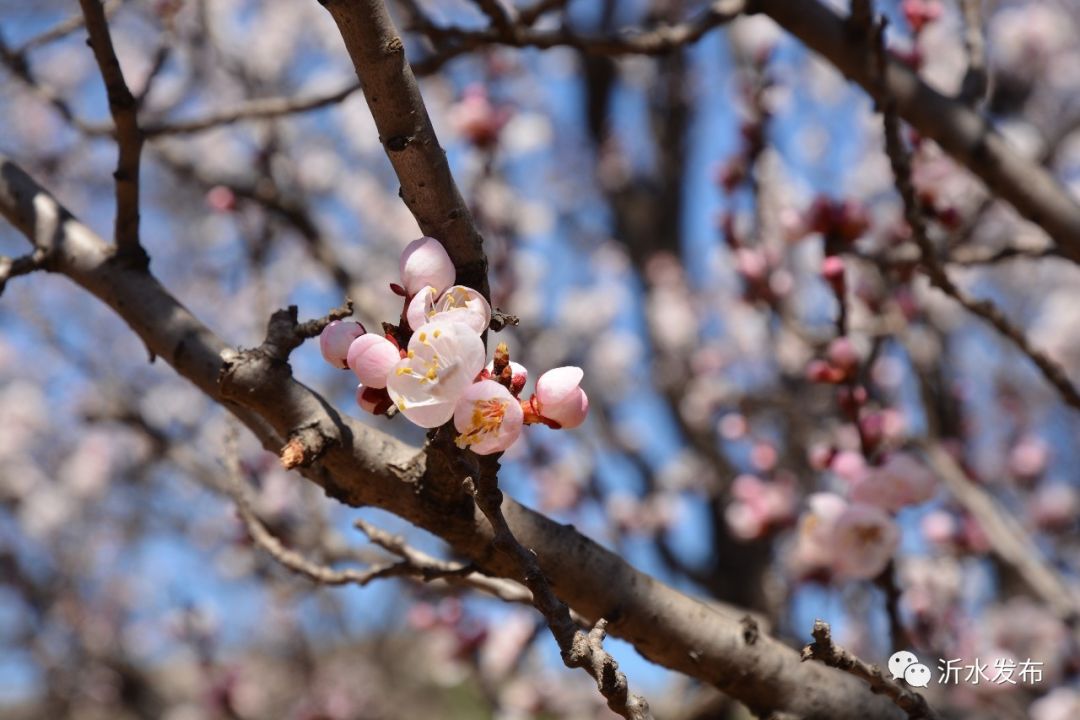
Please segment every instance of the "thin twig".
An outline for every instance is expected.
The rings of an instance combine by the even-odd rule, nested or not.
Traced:
[[[82,14],[73,15],[41,33],[25,41],[13,51],[18,55],[24,55],[33,50],[60,40],[81,29],[85,24],[85,20]],[[104,14],[109,17],[122,5],[122,0],[107,0],[104,4]]]
[[[512,35],[515,31],[515,25],[507,10],[499,0],[472,0],[488,18],[495,29],[502,33]]]
[[[497,482],[497,464],[486,462],[474,480],[471,476],[464,481],[465,486],[491,525],[493,532],[493,547],[517,565],[524,583],[532,593],[534,605],[544,617],[559,647],[564,663],[569,667],[580,667],[586,670],[595,680],[610,709],[628,720],[646,720],[652,718],[648,703],[643,697],[630,693],[626,677],[618,668],[617,663],[603,647],[603,640],[606,634],[607,621],[602,617],[588,634],[581,632],[572,620],[568,607],[555,595],[541,569],[535,553],[525,548],[514,536],[502,512],[503,495]]]
[[[970,104],[976,105],[985,97],[988,86],[988,78],[986,64],[985,40],[982,32],[981,0],[960,0],[960,4],[964,23],[964,45],[968,61],[968,65],[961,87],[960,96]]]
[[[187,120],[163,121],[145,124],[144,134],[149,137],[198,133],[245,120],[267,119],[312,111],[339,103],[360,89],[359,82],[354,82],[330,93],[304,98],[279,97],[258,99],[246,102],[233,107],[212,113],[204,117]]]
[[[334,586],[350,584],[364,586],[378,579],[397,577],[412,577],[428,582],[439,580],[464,583],[497,596],[506,595],[519,602],[525,601],[520,588],[514,596],[515,584],[478,575],[474,565],[453,563],[439,560],[410,547],[402,539],[361,520],[354,524],[375,543],[399,557],[398,561],[388,562],[365,569],[348,568],[338,569],[314,561],[300,553],[285,546],[262,522],[254,511],[239,461],[235,433],[229,432],[226,437],[225,461],[227,473],[224,489],[235,503],[238,514],[253,542],[281,565],[320,584]]]
[[[538,0],[532,5],[521,9],[518,14],[519,23],[526,26],[531,26],[537,22],[540,18],[549,13],[563,9],[568,4],[569,0]]]
[[[143,139],[137,121],[137,103],[124,78],[112,41],[103,5],[99,0],[80,0],[92,49],[105,85],[109,107],[115,125],[118,150],[118,163],[114,176],[116,183],[117,209],[115,228],[115,237],[118,253],[136,267],[148,267],[149,259],[140,243],[139,230],[140,215],[139,202],[139,185],[140,161]]]
[[[48,261],[49,254],[45,248],[37,247],[31,253],[15,258],[0,256],[0,295],[2,295],[7,283],[11,278],[31,273],[35,271],[45,269]]]
[[[821,620],[816,620],[811,633],[815,641],[802,648],[802,661],[815,660],[853,675],[867,682],[873,692],[887,696],[908,715],[909,720],[938,720],[939,716],[928,704],[922,695],[901,685],[885,675],[877,665],[869,664],[833,642],[829,624]]]

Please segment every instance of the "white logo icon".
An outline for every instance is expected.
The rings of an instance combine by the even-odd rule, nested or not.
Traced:
[[[904,678],[908,685],[919,688],[924,688],[928,686],[931,678],[931,671],[929,667],[920,663],[915,663],[908,666],[904,672]]]
[[[911,666],[918,664],[919,661],[915,654],[909,651],[897,651],[888,659],[888,667],[894,680],[905,677],[905,671]],[[920,666],[925,668],[927,666]]]

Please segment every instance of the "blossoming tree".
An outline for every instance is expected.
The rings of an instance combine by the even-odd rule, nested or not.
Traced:
[[[691,0],[454,0],[322,0],[314,2],[80,0],[78,10],[52,0],[0,7],[3,133],[0,140],[0,516],[0,717],[442,718],[525,717],[1073,718],[1080,714],[1077,552],[1080,383],[1078,150],[1080,18],[1067,2]]]

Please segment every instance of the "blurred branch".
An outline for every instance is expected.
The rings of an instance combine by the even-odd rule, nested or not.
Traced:
[[[85,121],[75,113],[71,106],[55,89],[39,80],[34,74],[24,53],[8,48],[0,35],[0,60],[9,71],[35,95],[44,102],[52,106],[61,117],[79,131],[87,135],[94,135],[98,133],[98,129]]]
[[[940,443],[924,442],[922,448],[932,468],[959,503],[975,518],[993,550],[1002,560],[1014,568],[1034,593],[1045,602],[1063,622],[1074,628],[1080,620],[1080,599],[1066,581],[1043,558],[1040,550],[1013,517],[997,504],[990,494],[970,480],[961,466]]]
[[[465,479],[465,486],[475,500],[478,507],[490,523],[493,531],[493,546],[514,564],[533,596],[533,604],[544,617],[559,647],[564,663],[569,667],[582,667],[592,676],[611,710],[628,720],[651,720],[652,716],[647,702],[642,696],[630,694],[626,676],[618,670],[618,664],[604,649],[602,643],[606,635],[607,620],[601,618],[587,635],[581,632],[572,621],[567,605],[556,596],[543,573],[534,552],[526,549],[514,536],[502,512],[503,494],[497,484],[497,462],[482,461],[475,480],[471,477]]]
[[[255,99],[202,117],[188,120],[162,121],[148,123],[143,127],[144,134],[148,137],[171,135],[193,134],[246,120],[260,120],[307,112],[339,103],[360,89],[360,84],[355,82],[330,93],[304,98],[280,97]]]
[[[473,570],[472,566],[438,562],[407,551],[403,544],[393,545],[388,534],[359,520],[356,525],[377,543],[384,546],[389,544],[396,548],[395,552],[402,560],[375,566],[365,570],[333,568],[313,561],[296,551],[286,547],[261,521],[253,510],[246,488],[235,444],[235,438],[227,438],[224,460],[227,471],[226,490],[234,502],[238,513],[251,539],[281,565],[320,584],[335,585],[354,584],[364,586],[377,579],[408,576],[430,580],[470,574]]]
[[[43,248],[37,247],[29,254],[15,258],[0,256],[0,295],[2,295],[8,281],[13,278],[47,268],[48,252]]]
[[[833,643],[830,626],[824,621],[816,620],[813,627],[812,634],[814,641],[802,649],[802,660],[815,660],[853,675],[868,683],[874,693],[885,695],[904,711],[911,720],[939,720],[940,716],[930,707],[922,695],[901,685],[887,677],[878,666],[868,664],[839,645]]]
[[[404,47],[383,0],[326,0],[324,4],[337,24],[362,86],[381,141],[401,184],[400,195],[425,234],[437,238],[446,248],[457,270],[457,283],[477,289],[486,299],[490,296],[487,273],[487,261],[480,232],[451,174],[445,152],[439,144],[413,73],[405,57]]]
[[[472,0],[473,3],[486,15],[493,26],[501,32],[508,33],[514,33],[514,25],[506,8],[502,5],[501,0]]]
[[[988,86],[988,77],[986,63],[985,39],[983,35],[982,25],[981,0],[959,0],[964,24],[964,45],[967,56],[968,66],[961,85],[960,96],[971,105],[976,105],[985,97]]]
[[[1058,248],[1052,247],[1039,250],[1032,250],[1014,247],[1007,247],[988,254],[970,254],[961,255],[955,254],[947,259],[948,264],[963,266],[991,265],[1014,259],[1025,260],[1040,260],[1054,258],[1062,258],[1062,253]]]
[[[569,0],[538,0],[532,5],[521,9],[518,14],[518,22],[526,26],[531,26],[537,22],[540,18],[549,13],[561,10],[568,5]]]
[[[936,250],[928,236],[926,220],[911,178],[911,163],[910,154],[901,136],[901,127],[895,98],[885,80],[890,62],[884,40],[884,21],[871,31],[877,48],[876,63],[880,83],[872,93],[877,99],[883,118],[886,149],[894,175],[896,187],[903,201],[905,219],[910,227],[913,239],[920,249],[922,268],[933,285],[952,298],[963,307],[992,326],[1035,364],[1049,383],[1055,387],[1065,402],[1076,410],[1080,410],[1080,392],[1068,377],[1063,368],[1042,351],[1032,345],[1023,331],[1012,323],[991,301],[974,299],[956,285],[938,259]]]
[[[960,101],[942,94],[919,79],[915,72],[896,59],[886,58],[883,86],[895,104],[896,113],[910,123],[922,136],[930,138],[980,178],[1003,199],[1009,202],[1025,217],[1043,228],[1061,248],[1064,255],[1075,262],[1080,262],[1080,205],[1048,171],[1018,153],[987,120]],[[785,0],[750,0],[750,10],[764,13],[810,48],[830,62],[847,77],[863,86],[872,95],[878,95],[880,70],[874,59],[877,53],[867,38],[853,37],[846,22],[822,2],[812,0],[796,3]]]
[[[139,193],[140,158],[144,138],[138,126],[137,103],[126,82],[114,49],[103,5],[99,0],[80,0],[92,49],[105,85],[109,107],[116,129],[116,139],[118,147],[118,162],[114,176],[116,183],[117,211],[115,226],[115,238],[118,254],[134,267],[147,268],[150,259],[140,244],[139,229],[140,218]]]
[[[342,296],[349,295],[359,280],[349,272],[346,264],[318,224],[314,215],[303,199],[284,194],[279,188],[273,177],[225,177],[212,175],[180,154],[173,152],[164,144],[152,145],[152,155],[179,176],[198,184],[204,193],[217,186],[227,187],[239,198],[251,201],[282,220],[299,234],[312,258],[322,266],[330,276]]]
[[[582,35],[565,25],[555,30],[533,30],[528,23],[523,21],[508,27],[495,24],[486,30],[474,30],[453,26],[441,26],[423,16],[417,17],[415,29],[433,40],[450,44],[454,54],[492,45],[503,45],[544,49],[559,47],[571,47],[583,50],[591,54],[608,55],[640,54],[649,55],[663,54],[696,42],[713,29],[732,20],[745,11],[746,0],[714,0],[705,10],[687,22],[660,26],[649,30],[598,36]]]
[[[77,31],[85,26],[85,19],[82,14],[78,14],[61,21],[45,31],[27,40],[14,50],[15,55],[23,55],[31,51],[62,39]],[[110,17],[122,4],[123,0],[104,0],[103,9],[106,18]]]

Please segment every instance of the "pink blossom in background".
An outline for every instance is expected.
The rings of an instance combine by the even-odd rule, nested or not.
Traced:
[[[1036,479],[1045,471],[1050,455],[1048,443],[1041,438],[1031,435],[1025,435],[1011,449],[1008,456],[1008,468],[1013,475],[1022,480],[1029,480]]]
[[[926,540],[932,544],[944,548],[950,547],[958,538],[960,530],[960,525],[953,514],[944,510],[934,510],[923,517],[920,524],[920,528]]]
[[[733,482],[731,490],[732,500],[725,509],[725,518],[733,534],[740,539],[749,540],[764,536],[769,530],[784,526],[794,519],[796,503],[796,493],[794,479],[787,474],[772,481],[767,481],[753,475],[744,474],[737,477]]]
[[[461,448],[467,447],[480,456],[504,451],[518,438],[522,430],[524,414],[520,404],[502,384],[491,380],[483,380],[469,386],[458,401],[453,414],[455,427],[459,434],[454,442]]]
[[[933,497],[937,488],[937,479],[930,470],[908,453],[898,452],[889,456],[883,464],[877,467],[870,467],[863,478],[855,481],[851,490],[851,498],[855,501],[877,506],[889,511],[895,512],[905,507],[925,502]]]
[[[452,285],[457,274],[452,261],[442,244],[436,239],[425,236],[409,243],[401,253],[400,262],[400,273],[403,286],[410,297],[418,293],[427,286],[432,286],[439,295]]]
[[[388,375],[401,358],[400,351],[396,345],[384,337],[370,333],[356,338],[349,347],[347,355],[347,363],[361,383],[368,387],[377,389],[386,387]]]
[[[1075,486],[1058,482],[1045,484],[1038,488],[1030,499],[1028,505],[1028,515],[1033,525],[1042,530],[1052,532],[1064,531],[1075,527],[1080,519],[1080,496]]]
[[[510,119],[511,115],[508,109],[495,107],[490,101],[486,90],[483,85],[476,84],[467,87],[461,100],[450,109],[450,121],[458,133],[479,147],[489,147],[497,141],[501,131]]]
[[[844,450],[834,454],[829,467],[839,478],[853,485],[864,480],[869,472],[866,461],[860,452]]]
[[[833,548],[835,553],[833,568],[839,577],[855,579],[872,579],[881,573],[893,556],[899,542],[899,529],[893,519],[881,508],[854,502],[836,520],[833,530]]]
[[[485,360],[484,345],[479,335],[466,325],[453,322],[432,322],[418,328],[410,339],[406,357],[401,359],[388,376],[387,389],[396,406],[411,421],[421,427],[432,428],[446,423],[454,414],[455,405],[483,368]]]
[[[788,558],[789,567],[795,576],[800,578],[815,577],[823,574],[830,575],[835,554],[834,549],[834,532],[837,521],[849,505],[842,497],[834,493],[823,492],[811,494],[807,499],[808,510],[803,513],[799,521],[795,544]]]
[[[901,8],[906,20],[916,34],[920,33],[927,25],[940,18],[943,13],[943,7],[938,0],[903,0]]]
[[[326,361],[335,367],[343,369],[348,368],[347,357],[350,346],[355,339],[365,334],[366,330],[360,323],[348,320],[331,321],[324,329],[320,335],[319,340],[321,354]]]

